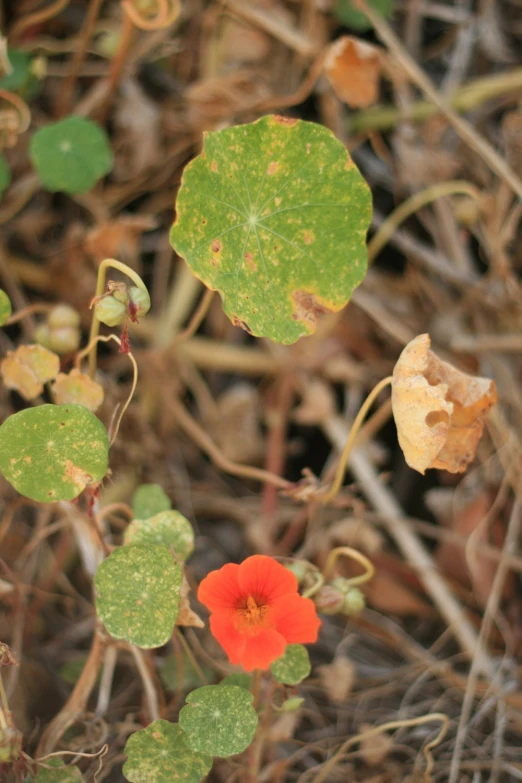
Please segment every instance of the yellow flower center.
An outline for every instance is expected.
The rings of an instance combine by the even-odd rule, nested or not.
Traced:
[[[254,598],[249,595],[244,604],[236,610],[234,621],[235,628],[240,632],[249,635],[254,635],[263,628],[267,627],[269,618],[268,617],[270,607],[268,605],[258,604]]]

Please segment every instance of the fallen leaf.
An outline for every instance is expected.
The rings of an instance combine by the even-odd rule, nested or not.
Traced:
[[[407,615],[426,617],[430,612],[430,605],[415,592],[405,585],[402,579],[384,568],[378,567],[372,579],[365,585],[364,590],[368,604],[379,611],[388,614],[393,614],[402,616]]]
[[[94,412],[99,408],[103,401],[104,397],[104,393],[103,388],[88,375],[81,372],[77,369],[72,369],[69,374],[59,373],[53,385],[53,391],[55,398],[56,404],[80,404]]]
[[[268,733],[270,741],[274,743],[284,742],[290,740],[294,735],[297,725],[301,718],[300,712],[284,712],[279,716],[271,726]]]
[[[393,740],[388,734],[381,732],[361,739],[359,744],[360,748],[360,755],[368,766],[378,766],[385,760],[389,753],[393,744]],[[372,724],[363,723],[359,728],[360,734],[371,731],[373,727]]]
[[[322,684],[327,693],[330,700],[335,703],[344,703],[350,694],[355,680],[356,667],[352,661],[345,657],[339,656],[334,659],[332,663],[319,666],[317,670]]]
[[[125,215],[116,219],[98,224],[85,235],[84,246],[85,252],[98,263],[107,258],[116,258],[121,259],[135,267],[139,258],[141,237],[142,233],[153,230],[157,224],[155,218],[149,215]]]
[[[60,363],[59,357],[54,353],[39,345],[22,345],[14,352],[9,351],[0,366],[0,370],[4,383],[7,388],[15,390],[28,400],[35,399],[43,390],[43,384],[56,377],[59,371]]]
[[[483,431],[485,415],[498,400],[494,381],[466,374],[440,359],[430,349],[430,338],[427,333],[415,338],[405,347],[394,368],[392,387],[392,407],[400,445],[408,465],[423,474],[427,468],[445,469],[453,473],[463,472],[474,457],[477,445]]]
[[[324,62],[324,71],[337,97],[353,108],[362,108],[370,106],[377,101],[382,60],[382,53],[381,49],[353,36],[343,36],[331,44],[327,49]]]
[[[178,615],[176,621],[176,626],[196,627],[200,628],[204,627],[204,623],[197,613],[192,610],[190,606],[189,599],[190,588],[185,576],[183,576],[183,579],[180,592],[180,601]]]

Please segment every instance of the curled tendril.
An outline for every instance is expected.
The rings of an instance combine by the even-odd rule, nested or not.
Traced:
[[[31,113],[26,103],[16,94],[0,88],[0,98],[12,105],[0,108],[0,147],[6,148],[13,147],[16,143],[18,136],[24,133],[29,128],[31,121]]]
[[[157,0],[158,12],[156,16],[150,19],[144,18],[135,6],[136,0],[122,0],[122,7],[124,11],[137,28],[148,31],[158,30],[169,26],[177,20],[181,10],[181,4],[180,0],[170,0],[170,9],[169,6],[169,0]]]
[[[342,546],[333,549],[329,554],[323,572],[324,580],[328,579],[334,567],[337,560],[340,556],[344,556],[356,561],[365,569],[365,573],[347,580],[352,587],[358,585],[362,584],[368,581],[373,577],[375,570],[371,561],[358,551],[346,546]]]

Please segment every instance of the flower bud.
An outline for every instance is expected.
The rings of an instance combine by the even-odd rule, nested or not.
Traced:
[[[310,564],[306,561],[299,560],[295,560],[285,564],[285,568],[290,571],[295,575],[297,579],[299,584],[302,584],[308,574],[310,568]]]
[[[109,296],[104,296],[97,301],[94,308],[95,314],[99,321],[110,327],[113,327],[123,322],[127,316],[127,309],[124,303],[118,301],[111,295]]]
[[[136,321],[147,313],[150,309],[151,304],[149,295],[147,291],[138,287],[132,287],[128,289],[129,302],[128,309],[131,320]]]
[[[365,598],[362,592],[356,587],[352,587],[348,592],[345,597],[342,609],[342,613],[348,616],[354,616],[360,613],[365,607]]]
[[[80,324],[80,314],[73,308],[66,304],[60,304],[53,308],[48,317],[48,325],[51,330],[70,327],[71,328],[77,328]]]
[[[39,324],[35,329],[34,336],[35,342],[48,349],[51,349],[50,336],[50,332],[49,327],[45,324]]]
[[[325,585],[312,597],[318,610],[324,614],[333,615],[342,611],[345,599],[344,593],[332,585]]]
[[[59,354],[73,353],[78,349],[81,337],[80,332],[76,327],[64,327],[57,329],[51,329],[49,336],[49,348]]]
[[[10,763],[17,760],[19,758],[22,747],[22,735],[14,726],[7,726],[4,728],[0,728],[0,763]]]

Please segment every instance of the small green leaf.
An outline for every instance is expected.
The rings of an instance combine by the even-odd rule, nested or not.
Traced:
[[[12,179],[11,170],[4,155],[0,154],[0,197],[10,184]]]
[[[139,731],[130,736],[123,751],[128,758],[123,767],[123,773],[130,783],[171,783],[175,781],[183,781],[187,783],[198,783],[209,772],[212,765],[212,757],[200,754],[187,747],[183,732],[179,725],[163,720],[156,720],[145,729]]]
[[[187,745],[197,751],[215,756],[226,757],[240,753],[247,748],[254,736],[258,721],[257,714],[252,706],[253,696],[250,692],[240,687],[232,686],[211,685],[202,687],[189,693],[186,699],[187,703],[180,712],[179,722],[184,732]]]
[[[372,24],[368,17],[361,11],[356,8],[351,0],[337,0],[336,16],[339,22],[357,31],[362,32],[372,29]],[[368,0],[368,5],[385,18],[390,17],[392,13],[394,0]]]
[[[61,191],[73,194],[85,193],[91,189],[97,181],[112,169],[113,157],[107,136],[103,128],[93,122],[80,117],[73,116],[46,126],[35,133],[31,141],[30,150],[31,159],[44,186],[52,192]]]
[[[161,646],[169,640],[173,631],[179,608],[182,571],[165,547],[141,545],[116,549],[101,563],[94,580],[98,595],[96,601],[97,613],[111,635],[117,639],[124,639],[142,648],[152,648]]]
[[[287,646],[284,654],[271,665],[270,669],[275,679],[282,684],[295,685],[299,683],[309,675],[311,670],[311,665],[307,649],[303,645],[297,644],[291,644]]]
[[[44,766],[40,766],[34,783],[83,783],[84,779],[82,774],[78,767],[70,765],[65,765],[63,760],[57,757],[51,757],[43,762]]]
[[[148,519],[135,519],[128,526],[124,535],[124,545],[150,544],[172,548],[178,559],[183,561],[187,559],[194,549],[194,532],[188,520],[178,512],[174,510],[163,511]]]
[[[47,502],[74,499],[90,484],[100,481],[106,475],[108,460],[108,438],[106,428],[95,415],[81,405],[44,405],[24,410],[9,417],[0,428],[0,467],[5,477],[19,493],[33,500]]]
[[[0,289],[0,326],[3,326],[11,315],[12,313],[12,307],[11,302],[4,290]]]
[[[283,702],[281,706],[280,711],[285,712],[296,712],[301,706],[304,702],[304,698],[300,697],[292,697]]]
[[[241,687],[249,691],[251,680],[251,676],[245,673],[238,672],[226,676],[219,684],[221,686],[234,686]]]
[[[203,685],[204,683],[198,673],[189,657],[182,652],[180,661],[176,655],[172,654],[167,656],[161,660],[161,664],[159,668],[159,675],[162,682],[167,691],[173,693],[180,689],[186,690]],[[213,678],[213,671],[209,666],[202,665],[201,670],[207,681]]]
[[[41,81],[37,76],[33,67],[34,59],[28,52],[8,47],[7,53],[9,62],[11,66],[11,72],[4,75],[0,80],[0,89],[18,93],[25,100],[29,100],[35,97],[40,90],[41,85]]]
[[[139,486],[135,492],[132,501],[132,507],[135,519],[148,519],[162,511],[170,510],[172,505],[170,500],[159,484],[150,483]]]
[[[371,218],[371,197],[369,189],[342,143],[326,127],[308,122],[267,115],[254,123],[204,134],[204,151],[186,167],[176,204],[177,218],[171,232],[171,243],[205,285],[220,292],[224,309],[233,323],[258,336],[266,336],[278,343],[289,344],[314,331],[320,314],[339,311],[348,301],[354,288],[363,281],[367,265],[366,234]]]

